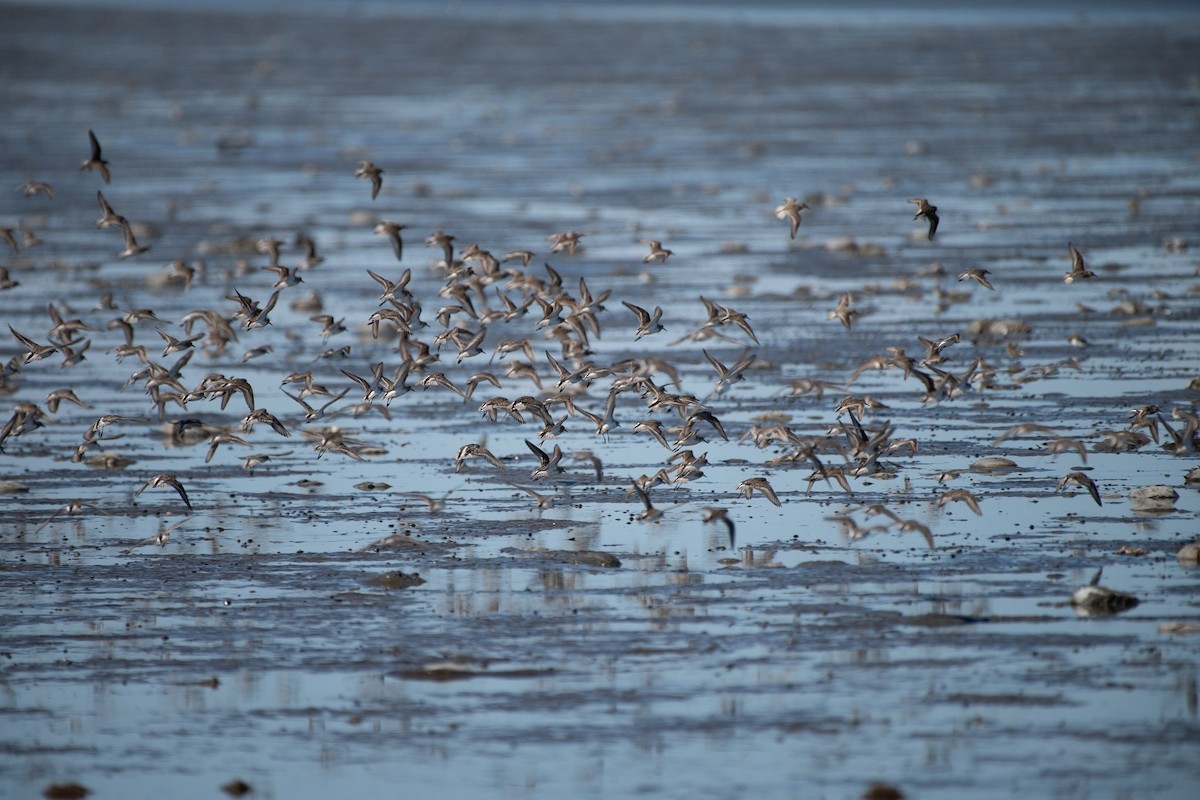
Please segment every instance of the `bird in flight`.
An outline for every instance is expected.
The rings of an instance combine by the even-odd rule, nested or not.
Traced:
[[[939,222],[939,217],[937,214],[937,207],[929,203],[928,199],[922,198],[914,198],[906,201],[911,204],[917,205],[917,210],[913,218],[915,220],[923,217],[929,222],[928,239],[933,240],[937,230]]]

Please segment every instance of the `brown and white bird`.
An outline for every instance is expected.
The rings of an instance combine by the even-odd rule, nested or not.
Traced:
[[[964,271],[957,276],[959,281],[970,279],[975,281],[989,290],[994,290],[994,288],[986,276],[991,273],[988,269],[977,268],[970,268]]]
[[[1078,249],[1070,242],[1068,242],[1069,253],[1072,261],[1072,270],[1064,275],[1064,283],[1070,284],[1078,280],[1086,279],[1094,277],[1095,273],[1087,269],[1082,255]]]
[[[22,191],[25,197],[33,196],[40,192],[44,193],[48,199],[53,199],[54,195],[53,187],[49,183],[31,180],[17,186],[17,190]]]
[[[850,292],[845,292],[839,298],[838,303],[834,310],[828,312],[828,319],[838,319],[848,329],[852,329],[854,319],[861,313],[852,306],[853,300],[853,294]]]
[[[102,156],[101,146],[93,131],[89,128],[88,135],[91,149],[90,156],[81,163],[80,171],[84,171],[88,170],[99,171],[103,180],[106,184],[110,183],[110,172],[108,167],[108,163]]]
[[[1094,481],[1088,476],[1081,472],[1070,472],[1058,481],[1055,491],[1060,492],[1068,485],[1073,483],[1086,489],[1098,506],[1102,506],[1102,503],[1098,488]]]
[[[174,475],[166,473],[161,473],[149,479],[138,488],[135,493],[135,497],[139,495],[148,488],[172,488],[177,492],[190,512],[192,511],[192,506],[185,489],[182,484]]]
[[[937,497],[937,505],[944,508],[948,503],[956,501],[965,503],[972,511],[978,515],[982,515],[981,507],[978,500],[973,493],[966,489],[952,489]]]
[[[656,240],[641,240],[641,243],[646,244],[649,248],[649,252],[643,257],[642,262],[647,263],[654,261],[665,263],[673,253],[673,251],[663,248],[661,242]]]
[[[59,351],[59,347],[54,345],[43,345],[16,331],[10,324],[9,328],[12,335],[27,351],[22,357],[22,363],[27,364],[35,361],[42,360]]]
[[[644,336],[649,335],[665,330],[661,324],[662,310],[661,306],[656,306],[652,314],[640,307],[626,301],[622,301],[625,306],[638,317],[639,326],[635,334],[635,339],[639,339]]]
[[[131,226],[127,223],[122,226],[124,238],[124,249],[117,255],[121,258],[127,258],[148,251],[151,247],[148,245],[139,245],[135,237]]]
[[[469,443],[461,447],[458,451],[455,457],[455,472],[461,472],[463,466],[466,461],[473,459],[482,459],[493,466],[503,469],[505,465],[487,448],[483,445],[478,443]]]
[[[116,213],[100,191],[98,189],[97,194],[98,202],[102,212],[102,216],[97,222],[97,227],[104,228],[118,226],[123,228],[128,226],[128,221],[122,216]]]
[[[391,220],[383,220],[376,225],[374,229],[374,234],[382,236],[387,236],[391,243],[397,261],[401,261],[403,253],[403,242],[399,232],[407,227]]]
[[[747,499],[750,499],[755,492],[762,494],[768,501],[777,506],[781,506],[781,503],[775,491],[766,478],[762,477],[752,477],[744,480],[737,485],[736,489],[744,494]]]
[[[937,207],[930,204],[928,200],[924,198],[913,198],[906,202],[919,206],[913,218],[915,220],[923,217],[928,221],[929,225],[927,238],[931,240],[935,237],[939,222],[939,217],[937,214]]]
[[[384,171],[376,166],[370,161],[362,161],[354,174],[356,178],[360,179],[369,178],[372,184],[372,192],[371,196],[374,201],[382,187],[382,175]]]
[[[801,221],[801,211],[811,209],[806,203],[798,201],[796,197],[786,197],[784,203],[778,206],[774,211],[775,216],[780,219],[785,219],[789,220],[790,226],[790,238],[795,240]]]
[[[736,532],[735,525],[729,517],[726,509],[717,507],[707,507],[703,509],[702,523],[721,522],[726,526],[729,537],[729,544],[730,548],[734,548]]]

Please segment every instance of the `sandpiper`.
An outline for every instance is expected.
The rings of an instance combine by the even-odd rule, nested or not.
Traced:
[[[354,174],[357,179],[369,178],[372,184],[372,201],[376,198],[382,186],[382,175],[384,171],[376,166],[370,161],[362,161]]]
[[[102,158],[101,147],[99,142],[93,131],[89,128],[88,135],[91,149],[90,156],[81,163],[80,171],[84,171],[88,170],[99,171],[103,180],[106,184],[110,183],[110,172],[108,166],[108,162]]]
[[[994,290],[994,288],[986,276],[991,273],[989,270],[981,268],[970,268],[957,275],[959,281],[970,279],[975,281],[989,290]]]
[[[383,220],[376,225],[374,229],[374,234],[382,236],[387,236],[391,243],[397,261],[401,261],[403,253],[403,242],[399,231],[406,229],[406,225],[395,222],[391,220]]]
[[[937,213],[937,207],[930,204],[928,200],[924,198],[913,198],[906,202],[919,206],[913,218],[915,220],[924,217],[929,223],[927,238],[932,241],[937,231],[939,220]]]
[[[737,485],[736,489],[744,494],[747,499],[750,499],[755,492],[762,494],[768,501],[777,506],[781,506],[781,503],[774,489],[765,477],[752,477],[742,481]]]
[[[149,479],[136,490],[134,496],[139,496],[142,492],[148,488],[162,488],[166,487],[174,489],[178,494],[191,513],[192,507],[186,491],[183,485],[174,475],[167,473],[161,473]]]
[[[717,507],[705,507],[703,510],[702,522],[707,523],[720,521],[725,525],[728,531],[730,548],[735,547],[735,540],[736,532],[735,525],[729,517],[726,509]]]
[[[1070,472],[1058,481],[1055,491],[1060,492],[1069,484],[1073,483],[1086,489],[1098,506],[1103,506],[1098,487],[1090,477],[1081,472]]]
[[[1078,280],[1086,279],[1094,277],[1095,273],[1087,269],[1082,255],[1078,249],[1070,242],[1068,242],[1069,253],[1072,261],[1072,270],[1064,275],[1064,283],[1070,284]]]
[[[661,324],[662,310],[661,306],[656,306],[652,314],[640,307],[626,301],[621,302],[638,317],[639,326],[635,334],[635,339],[639,339],[644,336],[649,335],[665,330]]]
[[[661,242],[656,240],[641,240],[641,243],[648,245],[649,251],[642,259],[642,263],[648,263],[654,261],[665,263],[673,253],[673,251],[663,248]]]
[[[801,211],[811,209],[806,203],[798,201],[796,197],[786,197],[784,203],[778,206],[774,211],[775,216],[780,219],[785,219],[789,220],[790,226],[790,238],[795,240],[801,221]]]

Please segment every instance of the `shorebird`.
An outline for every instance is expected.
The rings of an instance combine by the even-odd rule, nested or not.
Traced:
[[[672,254],[673,256],[673,251],[663,248],[661,242],[656,240],[641,240],[641,243],[648,245],[650,251],[642,258],[642,263],[648,263],[652,261],[658,261],[665,263]]]
[[[501,260],[501,263],[506,263],[513,260],[519,260],[523,267],[527,267],[529,263],[535,254],[531,250],[519,249],[506,253]]]
[[[106,511],[93,504],[78,500],[72,500],[64,506],[53,513],[34,533],[39,533],[52,523],[56,519],[60,516],[64,515],[69,516],[79,516],[83,514],[85,508],[89,508],[97,512],[106,516],[113,516]]]
[[[796,197],[786,197],[784,203],[777,207],[774,211],[775,216],[780,219],[785,219],[789,220],[790,226],[790,238],[793,239],[797,236],[798,229],[801,223],[801,211],[811,209],[806,203],[798,201]]]
[[[383,290],[379,297],[381,304],[390,301],[403,304],[413,298],[407,287],[411,279],[411,269],[406,269],[394,283],[369,269],[367,271],[371,278],[377,282]],[[406,328],[408,323],[404,321]]]
[[[638,514],[637,518],[641,520],[653,522],[661,518],[664,512],[660,509],[656,509],[652,504],[647,489],[642,486],[639,482],[635,481],[631,484],[631,489],[627,494],[636,494],[645,507],[644,511]]]
[[[370,178],[372,185],[372,201],[376,198],[382,186],[382,175],[384,171],[376,166],[370,161],[362,161],[354,174],[357,179]]]
[[[52,413],[57,413],[60,403],[64,401],[70,402],[82,408],[92,408],[88,404],[78,398],[74,392],[68,388],[60,388],[49,393],[46,397],[44,401],[48,410]]]
[[[967,279],[973,280],[991,291],[995,289],[986,277],[990,273],[989,269],[977,268],[970,268],[964,271],[957,276],[960,282]]]
[[[332,315],[324,314],[309,317],[310,321],[318,323],[322,326],[320,334],[323,339],[327,339],[330,336],[346,332],[347,329],[344,324],[345,320],[344,318],[335,319]]]
[[[128,226],[128,221],[122,216],[116,213],[103,195],[101,191],[97,190],[97,196],[98,202],[102,212],[102,216],[96,223],[97,227],[104,228],[118,226],[123,228]]]
[[[455,457],[455,472],[460,472],[465,462],[472,459],[483,459],[493,466],[502,469],[506,466],[487,448],[484,445],[476,443],[469,443],[460,448]]]
[[[928,221],[929,225],[927,237],[931,241],[934,237],[938,227],[939,219],[937,213],[937,207],[930,204],[928,200],[924,198],[913,198],[906,202],[919,206],[913,218],[915,220],[923,217]]]
[[[0,291],[13,289],[21,285],[20,282],[12,279],[7,268],[0,266]]]
[[[726,509],[717,507],[705,507],[702,511],[702,522],[707,523],[720,521],[726,526],[729,537],[729,545],[731,549],[735,546],[735,536],[736,534],[735,525],[728,515]]]
[[[1059,437],[1052,441],[1044,443],[1045,450],[1055,455],[1069,451],[1074,451],[1079,455],[1082,462],[1086,465],[1087,461],[1086,450],[1082,442],[1078,440],[1065,437]]]
[[[899,530],[902,532],[917,532],[923,537],[927,545],[930,549],[934,549],[935,547],[931,529],[927,526],[914,519],[899,520]]]
[[[937,505],[941,508],[954,501],[964,502],[976,515],[982,515],[981,509],[978,499],[968,489],[952,489],[937,497]]]
[[[291,455],[291,451],[286,451],[279,453],[263,453],[247,455],[242,457],[242,469],[252,472],[257,467],[262,464],[277,458],[282,458]]]
[[[711,412],[705,409],[701,409],[691,413],[685,420],[686,426],[692,426],[700,422],[706,422],[726,441],[730,441],[719,419]]]
[[[444,510],[446,501],[450,495],[455,490],[452,490],[442,497],[437,498],[424,494],[412,492],[398,493],[402,496],[422,501],[426,504],[431,514],[437,514]]]
[[[853,295],[849,292],[845,292],[839,298],[836,308],[828,313],[828,319],[839,319],[847,329],[852,328],[854,319],[861,313],[858,310],[852,307]]]
[[[296,233],[294,240],[294,244],[302,248],[304,252],[304,256],[300,261],[298,265],[298,269],[308,269],[316,266],[323,262],[324,258],[317,253],[315,241],[309,236],[303,233]]]
[[[635,334],[635,340],[661,331],[666,330],[661,324],[662,310],[661,306],[656,306],[652,314],[640,307],[626,301],[621,302],[638,317],[639,326]]]
[[[1087,279],[1095,276],[1095,273],[1087,269],[1082,255],[1078,249],[1070,242],[1068,242],[1069,253],[1072,261],[1072,270],[1064,275],[1064,283],[1070,284],[1077,280]]]
[[[162,488],[166,487],[174,489],[179,495],[190,512],[192,511],[192,506],[185,489],[181,482],[174,475],[167,473],[161,473],[149,479],[136,490],[134,496],[139,496],[142,492],[148,488]]]
[[[1103,506],[1098,488],[1094,481],[1088,476],[1081,472],[1070,472],[1058,481],[1055,491],[1060,492],[1069,484],[1073,483],[1086,489],[1098,506]]]
[[[194,347],[194,342],[204,338],[206,334],[197,334],[186,339],[178,339],[168,334],[161,330],[157,330],[160,337],[167,343],[162,353],[162,357]]]
[[[13,252],[19,252],[20,246],[11,228],[4,227],[0,227],[0,240],[2,240],[9,245]]]
[[[736,489],[744,494],[747,499],[750,499],[755,492],[762,494],[768,501],[777,506],[781,506],[781,503],[775,491],[766,478],[762,477],[754,477],[743,480],[737,485]]]
[[[391,243],[393,251],[396,257],[397,261],[401,261],[403,252],[403,241],[399,232],[407,227],[406,225],[397,223],[391,220],[383,220],[376,225],[374,229],[375,234],[381,236],[387,236]]]
[[[285,390],[280,390],[286,395],[300,405],[305,410],[305,422],[312,422],[323,417],[327,409],[336,402],[342,399],[350,390],[349,386],[340,393],[332,398],[318,409],[315,409],[311,406],[302,398],[289,393]]]
[[[551,471],[559,473],[564,470],[560,465],[563,453],[560,447],[556,443],[550,455],[529,440],[524,440],[528,448],[539,461],[539,466],[532,471],[531,477],[535,479],[549,477]]]
[[[268,256],[270,260],[270,265],[274,266],[279,264],[280,256],[280,246],[283,242],[277,239],[273,236],[267,236],[258,240],[255,244],[255,250],[260,253]]]
[[[503,481],[507,484],[530,495],[535,500],[538,510],[542,510],[550,508],[558,496],[558,491],[551,495],[547,495],[541,494],[531,488],[519,485],[508,481]]]
[[[595,435],[600,436],[605,436],[621,425],[614,417],[616,400],[618,392],[612,389],[607,397],[603,417],[582,408],[577,408],[578,413],[596,425]]]
[[[27,364],[35,361],[42,360],[59,351],[59,346],[53,345],[42,345],[25,336],[17,331],[10,324],[9,328],[11,333],[28,351],[23,355],[22,363]]]
[[[668,449],[672,449],[665,436],[661,424],[658,420],[651,419],[648,419],[637,422],[633,427],[633,431],[639,431],[648,433],[664,447]]]
[[[148,251],[151,247],[148,245],[139,245],[134,235],[131,225],[127,222],[121,226],[124,237],[124,248],[118,255],[119,258],[127,258]]]
[[[17,191],[22,191],[25,197],[36,195],[39,192],[44,193],[48,199],[53,199],[54,195],[53,187],[49,184],[44,182],[31,180],[17,186]]]
[[[108,166],[108,162],[102,158],[101,147],[99,142],[93,131],[89,129],[88,134],[91,150],[89,158],[85,159],[80,167],[80,171],[84,171],[88,170],[99,171],[103,180],[106,184],[110,183],[110,172]]]
[[[209,463],[219,448],[223,444],[235,444],[249,447],[249,443],[240,437],[230,433],[225,432],[216,433],[210,440],[204,463]]]
[[[42,244],[43,240],[39,238],[30,226],[25,220],[20,220],[18,225],[22,238],[21,243],[23,247],[28,248]]]
[[[437,386],[448,389],[457,394],[465,399],[465,393],[459,388],[442,372],[432,372],[427,375],[418,381],[416,385],[427,391],[432,386]]]
[[[993,446],[998,445],[1010,438],[1031,433],[1045,434],[1057,438],[1061,438],[1061,435],[1054,429],[1038,423],[1022,423],[1011,427],[1002,433],[992,442]]]
[[[575,254],[580,246],[580,239],[584,234],[573,231],[568,231],[553,234],[547,237],[547,241],[551,241],[551,252],[565,252],[569,254]]]
[[[291,435],[281,421],[264,408],[255,408],[244,418],[240,421],[240,430],[243,432],[249,432],[254,425],[260,423],[268,424],[277,434],[287,437]]]
[[[756,354],[742,355],[731,367],[727,367],[714,357],[706,350],[702,349],[702,353],[717,372],[718,378],[714,393],[721,394],[723,390],[733,384],[744,380],[744,372],[754,363],[757,358]]]
[[[440,230],[436,230],[425,239],[426,246],[433,247],[441,247],[443,251],[443,258],[442,265],[448,270],[454,269],[453,248],[454,236],[445,233]]]
[[[152,536],[148,537],[133,544],[125,550],[121,551],[121,555],[128,555],[135,548],[143,546],[152,545],[164,546],[170,540],[172,532],[185,523],[189,521],[188,518],[183,518],[170,525],[161,528],[159,532]]]
[[[298,268],[291,268],[278,264],[269,265],[261,267],[262,270],[274,272],[278,278],[271,287],[276,289],[287,288],[303,283],[303,279],[298,275]]]
[[[570,454],[572,459],[576,460],[589,462],[594,470],[597,481],[603,481],[604,476],[602,460],[590,450],[579,450]]]

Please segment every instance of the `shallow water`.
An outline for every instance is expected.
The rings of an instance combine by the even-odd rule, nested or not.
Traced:
[[[521,6],[476,17],[471,6],[356,4],[349,15],[7,8],[0,36],[0,179],[53,183],[55,198],[0,192],[0,227],[29,221],[44,244],[0,255],[18,287],[0,293],[3,322],[44,344],[51,300],[94,328],[84,362],[63,368],[59,354],[10,375],[6,410],[70,385],[92,408],[63,404],[43,427],[5,440],[0,475],[29,489],[1,496],[0,795],[35,796],[50,784],[76,780],[102,797],[211,797],[236,777],[267,797],[409,792],[436,796],[858,797],[876,780],[916,797],[1193,797],[1200,637],[1159,632],[1163,623],[1198,622],[1197,572],[1174,557],[1196,534],[1200,497],[1183,479],[1198,460],[1151,444],[1119,455],[1094,449],[1140,405],[1195,411],[1200,283],[1192,239],[1200,208],[1198,18],[1179,14],[1141,24],[1105,15],[895,15],[879,26],[854,16],[783,14],[767,3],[745,11]],[[525,246],[562,274],[565,291],[612,289],[592,361],[669,355],[687,392],[706,398],[716,379],[702,348],[729,365],[748,344],[760,359],[743,381],[706,401],[730,434],[692,447],[709,455],[702,478],[650,491],[662,519],[647,523],[627,487],[672,454],[632,427],[647,411],[634,392],[620,397],[607,438],[576,416],[558,438],[567,471],[555,481],[531,481],[536,424],[484,420],[478,404],[553,387],[535,314],[489,327],[485,353],[456,364],[452,345],[434,366],[460,385],[482,368],[502,377],[465,403],[446,390],[415,391],[357,417],[348,410],[362,395],[340,372],[400,363],[392,342],[372,340],[363,327],[380,302],[367,268],[394,279],[408,266],[433,340],[443,278],[423,237],[440,229],[499,254]],[[244,378],[294,435],[254,427],[247,447],[173,444],[139,384],[123,387],[140,362],[111,353],[123,338],[106,324],[125,310],[151,307],[162,322],[138,324],[135,339],[162,365],[156,326],[176,336],[191,309],[237,310],[233,290],[265,303],[273,278],[252,242],[269,234],[285,241],[281,263],[298,264],[297,231],[311,234],[326,260],[281,294],[268,327],[246,331],[223,354],[197,353],[181,374],[189,388],[212,372]],[[846,393],[883,402],[862,423],[920,443],[884,458],[893,473],[811,485],[809,465],[768,466],[785,449],[737,441],[757,421],[781,418],[800,436],[824,435]],[[896,369],[850,374],[870,356],[956,332],[944,367],[960,374],[979,356],[996,368],[995,386],[932,402]],[[706,321],[699,294],[747,313],[760,341],[678,341]],[[290,372],[305,370],[345,399],[309,426],[278,384]],[[1079,617],[1066,602],[1102,566],[1103,583],[1142,602],[1119,616]],[[103,447],[133,461],[116,470],[71,463],[71,454],[100,414],[124,414]],[[863,507],[880,503],[929,527],[936,547],[894,528],[851,542],[837,518],[879,526]],[[298,430],[327,424],[379,449],[361,462],[333,453],[319,458]],[[529,336],[546,388],[504,376],[498,341]],[[152,250],[122,261],[119,233],[96,229],[98,187]],[[1047,454],[1037,433],[992,442],[1017,422],[1040,422],[1084,443],[1087,454]],[[234,428],[248,409],[236,395],[227,406],[201,399],[165,414]],[[311,289],[350,330],[327,339],[292,302]],[[622,300],[664,308],[664,332],[638,340]],[[1167,483],[1180,497],[1166,513],[1136,511],[1130,489]],[[111,186],[76,168],[94,128],[114,171]],[[770,211],[791,194],[810,203],[796,241]],[[188,291],[154,282],[176,258],[205,265]],[[904,200],[924,195],[938,205],[942,223],[932,243]],[[380,217],[407,223],[403,263],[371,229]],[[733,487],[752,475],[768,476],[783,506],[741,497]],[[455,473],[456,449],[483,440],[506,467],[475,461]],[[585,233],[579,254],[550,253],[546,236],[568,229]],[[1082,466],[1100,488],[1103,506],[1058,479]],[[135,490],[161,471],[184,482],[194,513],[169,489]],[[1098,275],[1066,286],[1069,240]],[[379,199],[352,172],[366,158],[386,169]],[[847,290],[861,313],[849,331],[827,315]],[[1024,334],[971,335],[981,319],[1024,321]],[[934,502],[946,488],[970,488],[983,512]],[[738,538],[700,520],[706,506],[727,507]],[[795,379],[832,381],[824,396],[787,396]],[[642,265],[648,237],[675,251],[666,265]],[[990,269],[995,292],[954,277],[971,265]],[[967,469],[987,455],[1016,461],[1005,474]],[[620,558],[617,569],[574,563],[591,551]],[[578,402],[601,410],[608,384],[600,379]],[[560,496],[545,511],[511,482]],[[250,472],[240,466],[250,452],[279,456]],[[603,461],[603,478],[574,454],[588,449]],[[438,514],[404,491],[446,498]],[[243,352],[269,343],[274,353],[242,363]],[[163,545],[143,541],[181,520]],[[94,308],[107,291],[121,311]],[[54,514],[79,499],[85,514]]]

